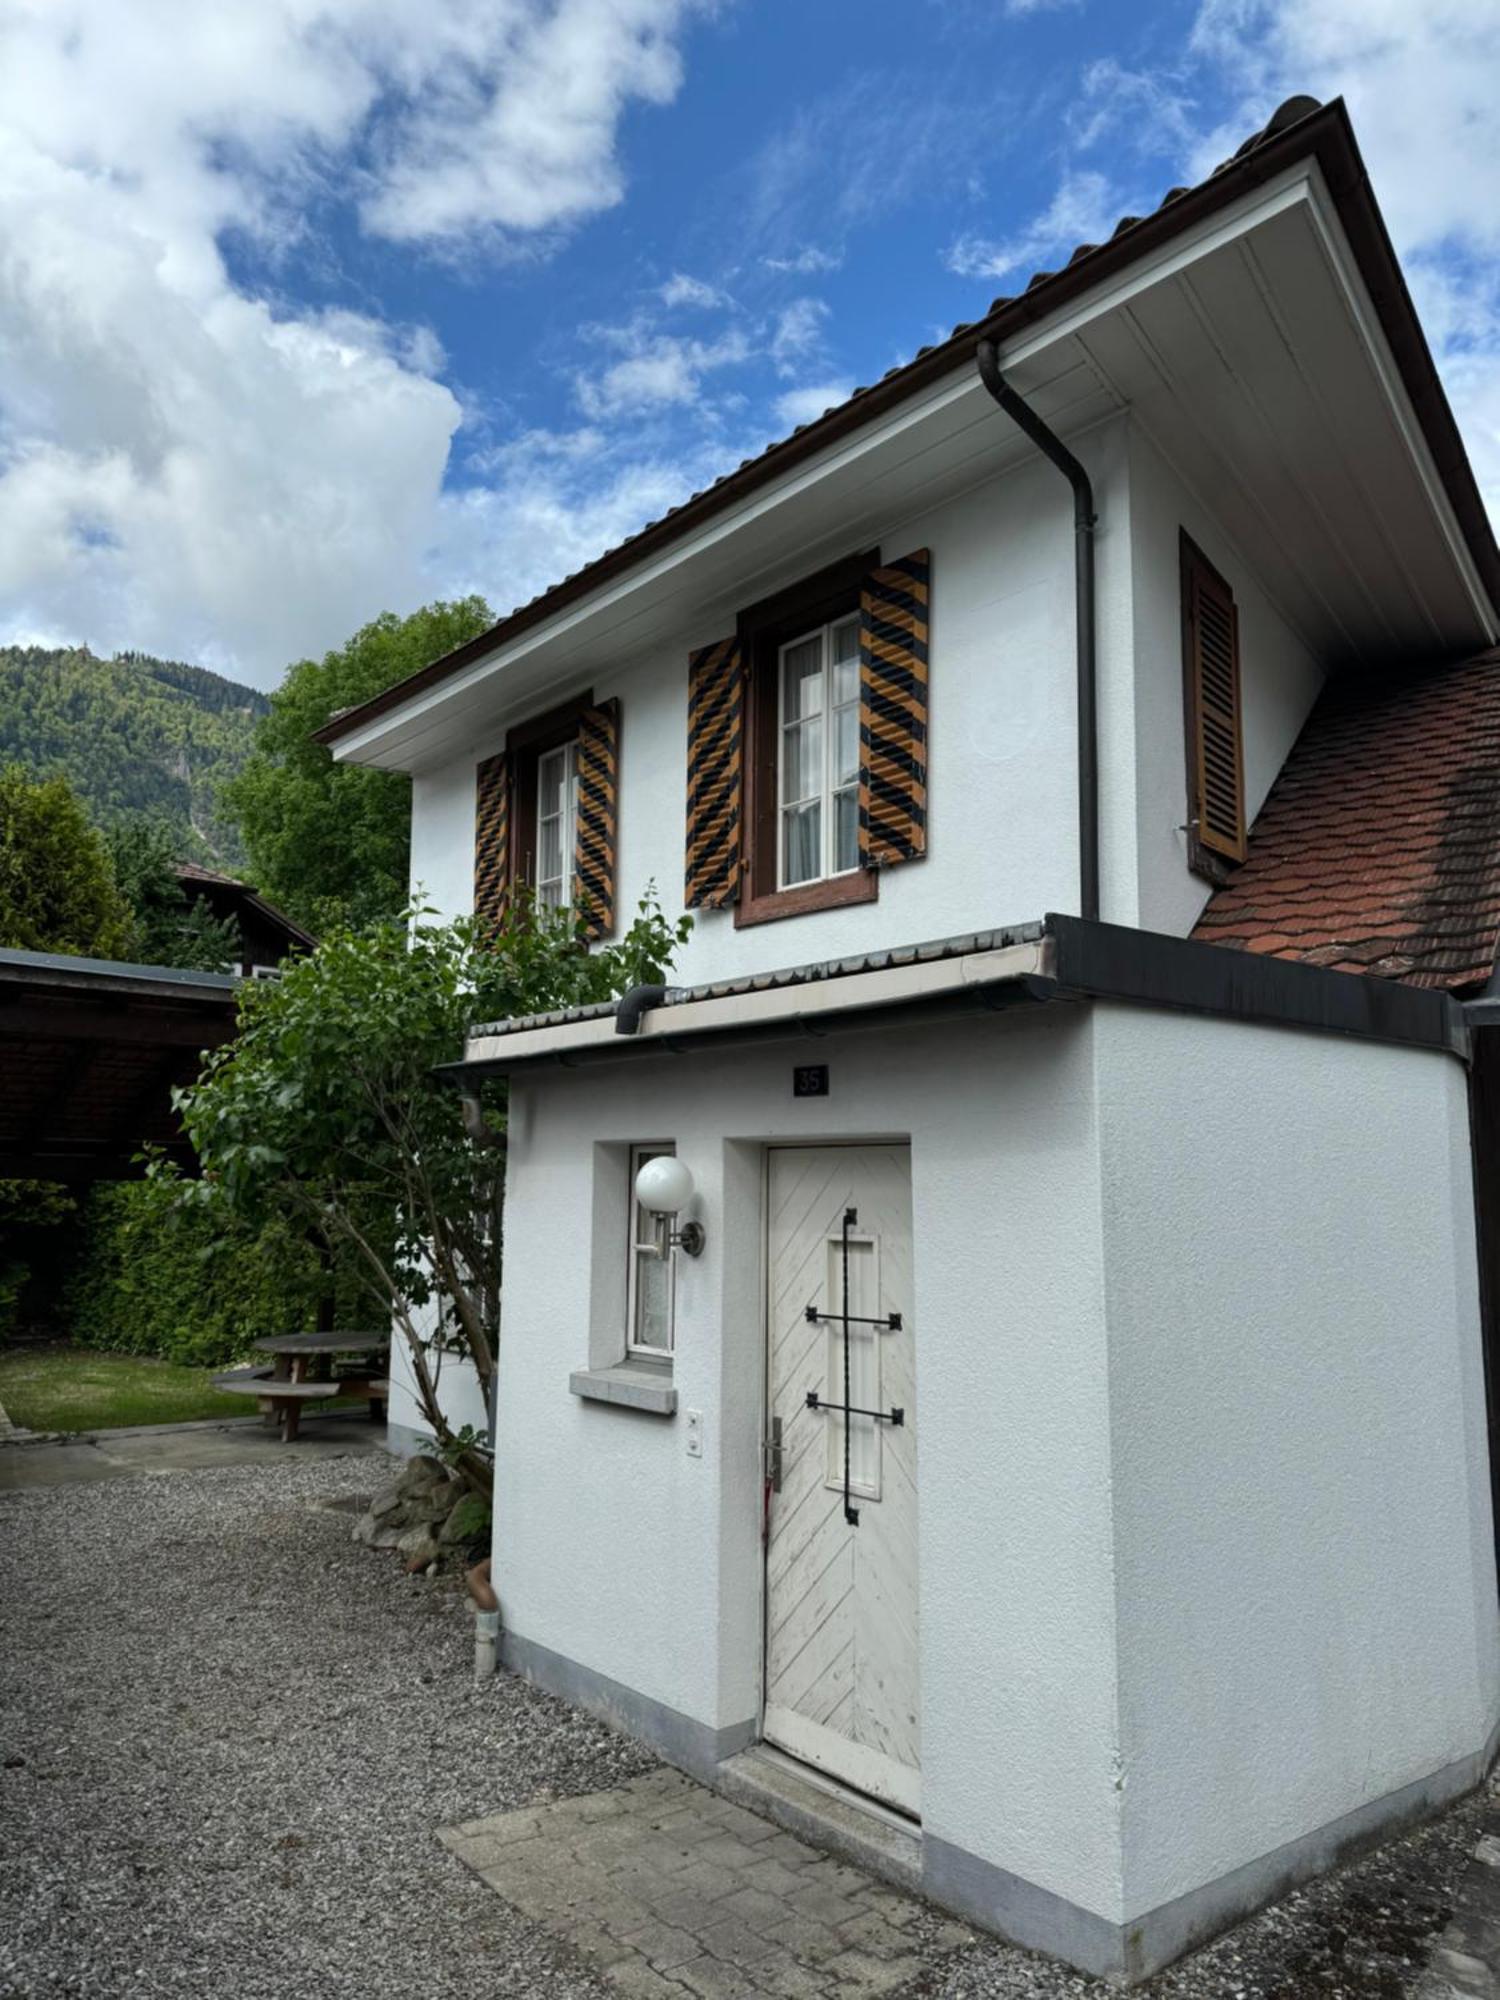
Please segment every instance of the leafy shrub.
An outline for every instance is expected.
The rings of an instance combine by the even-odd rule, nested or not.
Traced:
[[[183,1205],[179,1186],[167,1178],[96,1186],[86,1198],[78,1234],[78,1259],[65,1299],[71,1335],[78,1343],[112,1352],[151,1355],[190,1365],[222,1366],[246,1357],[253,1339],[267,1333],[314,1330],[328,1282],[315,1247],[278,1218],[253,1231],[218,1206]],[[368,1324],[368,1306],[361,1307],[345,1274],[335,1270],[336,1324],[346,1328]]]

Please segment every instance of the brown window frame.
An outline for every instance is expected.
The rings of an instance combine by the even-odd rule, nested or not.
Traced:
[[[1238,606],[1230,583],[1185,530],[1179,528],[1179,554],[1186,811],[1187,861],[1190,871],[1217,886],[1227,881],[1247,851],[1249,824],[1243,769],[1244,682],[1238,635]],[[1240,856],[1238,861],[1204,844],[1198,833],[1200,797],[1198,766],[1199,727],[1197,678],[1194,663],[1193,604],[1194,569],[1203,571],[1223,592],[1233,612],[1237,710],[1235,728],[1240,825]]]
[[[511,792],[509,868],[510,885],[534,888],[538,764],[542,756],[578,738],[584,712],[594,706],[591,689],[572,700],[512,727],[507,733],[505,747],[509,767]]]
[[[777,886],[778,761],[780,744],[778,685],[780,648],[807,632],[859,612],[865,575],[879,564],[879,549],[851,555],[740,611],[737,625],[744,684],[744,793],[742,813],[742,881],[734,919],[736,928],[879,900],[879,873],[866,868],[785,889]]]

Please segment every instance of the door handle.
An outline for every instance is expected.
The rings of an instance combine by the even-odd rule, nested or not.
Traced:
[[[782,1486],[783,1447],[782,1442],[782,1419],[774,1416],[770,1421],[770,1430],[764,1446],[765,1451],[766,1481],[769,1491],[780,1493]]]

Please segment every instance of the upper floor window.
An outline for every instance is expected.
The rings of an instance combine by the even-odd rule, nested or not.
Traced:
[[[535,812],[534,886],[537,902],[546,908],[558,908],[575,902],[575,859],[577,840],[578,778],[578,744],[576,738],[538,755],[536,769]]]
[[[779,648],[779,694],[780,698],[778,858],[777,887],[786,889],[851,873],[859,867],[858,797],[860,756],[859,620],[857,614],[824,625]]]
[[[1230,586],[1184,532],[1180,547],[1184,656],[1184,701],[1187,731],[1189,865],[1212,880],[1223,880],[1228,865],[1244,861],[1248,847],[1243,765],[1242,691],[1237,607]]]

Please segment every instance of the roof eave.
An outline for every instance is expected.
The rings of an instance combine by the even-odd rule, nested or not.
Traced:
[[[1273,132],[1253,137],[1235,157],[1193,188],[1173,192],[1148,216],[1123,221],[1102,245],[1080,247],[1060,271],[1036,276],[1023,294],[996,302],[991,311],[766,451],[477,636],[366,702],[334,716],[313,737],[331,748],[666,549],[750,494],[929,388],[971,360],[982,338],[1003,345],[1071,300],[1128,268],[1299,161],[1317,160],[1456,519],[1492,607],[1500,607],[1500,554],[1481,494],[1377,203],[1341,97]]]

